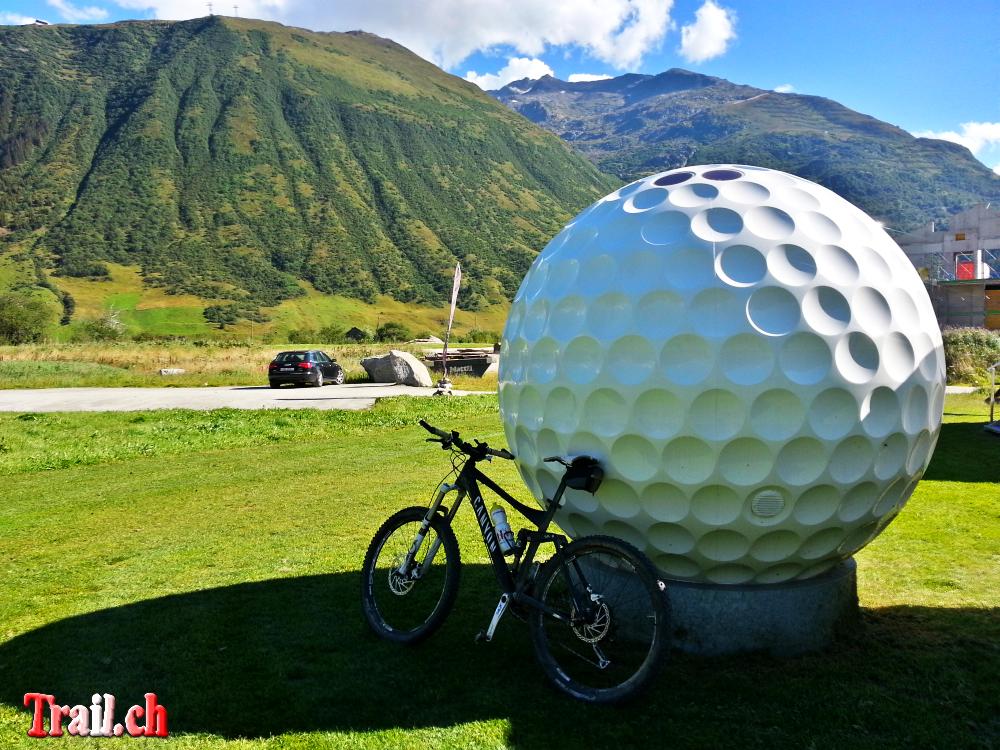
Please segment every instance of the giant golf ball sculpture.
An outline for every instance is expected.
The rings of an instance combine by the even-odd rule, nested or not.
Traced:
[[[596,495],[570,490],[556,520],[571,537],[606,532],[643,549],[666,576],[705,584],[770,584],[817,576],[869,543],[904,506],[928,464],[939,433],[945,389],[942,341],[930,300],[915,269],[878,223],[830,190],[782,172],[746,166],[714,165],[679,169],[636,181],[595,203],[570,222],[538,255],[515,297],[503,337],[500,364],[500,407],[507,437],[525,481],[536,498],[552,497],[563,469],[542,459],[549,455],[588,454],[602,459],[607,477]]]

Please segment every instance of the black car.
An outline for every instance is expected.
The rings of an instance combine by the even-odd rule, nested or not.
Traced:
[[[268,380],[271,388],[277,388],[286,383],[298,385],[307,384],[318,387],[328,383],[342,384],[345,378],[343,368],[334,360],[320,350],[297,350],[280,352],[268,366]]]

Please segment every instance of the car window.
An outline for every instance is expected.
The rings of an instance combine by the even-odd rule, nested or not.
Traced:
[[[319,361],[324,363],[328,363],[332,360],[323,352],[318,352],[317,355],[319,357]]]
[[[294,363],[307,361],[307,353],[303,352],[281,352],[275,357],[275,361],[281,363]]]

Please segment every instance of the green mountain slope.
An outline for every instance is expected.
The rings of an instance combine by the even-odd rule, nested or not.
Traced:
[[[469,310],[512,295],[537,250],[580,208],[612,187],[608,178],[550,134],[515,115],[473,85],[445,73],[395,43],[366,33],[316,33],[265,22],[215,17],[183,22],[129,22],[104,26],[0,27],[0,248],[39,258],[39,279],[51,268],[57,276],[102,277],[106,261],[140,267],[146,284],[240,306],[247,314],[303,293],[303,279],[320,291],[371,300],[384,293],[403,301],[438,303],[446,299],[456,258],[462,260],[467,276],[460,303]]]
[[[626,179],[687,164],[726,162],[760,165],[788,171],[831,188],[891,226],[905,231],[932,219],[940,219],[980,201],[1000,198],[1000,178],[975,159],[966,148],[945,141],[917,138],[899,128],[820,97],[776,93],[674,68],[656,76],[632,74],[596,82],[568,83],[550,77],[515,82],[494,93],[499,100],[567,140],[602,169]]]

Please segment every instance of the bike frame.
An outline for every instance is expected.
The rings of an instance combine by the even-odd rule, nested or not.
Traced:
[[[441,513],[450,525],[464,499],[469,498],[502,593],[529,603],[561,619],[566,618],[523,593],[528,581],[523,572],[530,570],[539,546],[544,543],[553,543],[557,550],[566,545],[566,538],[560,534],[548,533],[548,527],[561,503],[566,487],[564,478],[545,510],[529,507],[512,496],[478,468],[478,459],[469,456],[453,483],[444,483],[439,487],[406,559],[400,569],[401,574],[419,550],[434,515]],[[535,530],[522,529],[518,534],[517,549],[512,566],[508,566],[480,489],[481,483],[537,527]],[[442,542],[437,538],[421,566],[420,576],[428,570]],[[444,498],[453,491],[459,494],[450,509],[443,505]]]

